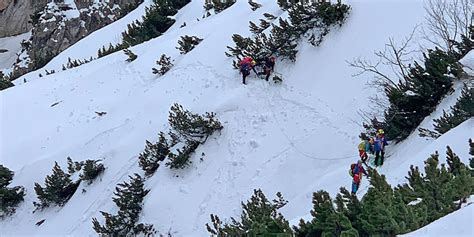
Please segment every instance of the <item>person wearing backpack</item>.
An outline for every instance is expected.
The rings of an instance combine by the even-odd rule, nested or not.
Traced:
[[[246,84],[246,77],[251,74],[250,73],[250,72],[253,68],[253,66],[257,63],[250,57],[244,57],[239,64],[240,64],[240,72],[242,75],[242,80],[243,84]]]
[[[384,136],[384,131],[381,129],[380,128],[377,132],[377,133],[374,145],[375,155],[375,165],[378,166],[382,166],[384,161],[385,147],[388,144]]]
[[[362,175],[368,175],[363,166],[361,160],[358,160],[358,162],[353,164],[351,164],[350,171],[349,171],[351,176],[353,177],[351,193],[354,194],[358,191],[360,184],[360,183],[362,179]]]
[[[364,163],[366,162],[368,158],[368,154],[366,153],[370,152],[371,146],[370,142],[370,138],[366,138],[368,139],[363,139],[359,144],[358,146],[359,156]]]

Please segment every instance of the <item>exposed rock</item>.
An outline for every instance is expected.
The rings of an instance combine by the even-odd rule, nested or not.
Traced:
[[[7,7],[11,1],[12,0],[0,0],[0,11],[2,11],[7,8]]]
[[[0,0],[0,22],[3,22],[0,25],[0,37],[12,36],[27,32],[31,29],[32,25],[28,23],[30,20],[30,16],[35,10],[44,8],[48,0]],[[2,24],[5,22],[7,24]]]
[[[123,9],[129,9],[134,8],[144,0],[117,0],[106,2],[76,0],[75,4],[65,4],[60,0],[54,0],[56,1],[47,3],[43,10],[34,15],[32,19],[33,28],[31,37],[29,43],[24,43],[23,51],[14,67],[12,78],[16,78],[38,68],[42,67],[49,62],[52,58],[92,32],[115,21],[126,13]],[[128,6],[132,3],[132,7]]]

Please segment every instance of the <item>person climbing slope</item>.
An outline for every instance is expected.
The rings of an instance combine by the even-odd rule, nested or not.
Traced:
[[[380,128],[377,132],[377,133],[374,145],[375,155],[375,166],[382,166],[384,161],[385,147],[388,144],[386,140],[384,135],[384,131],[381,129]]]
[[[250,72],[253,68],[253,66],[257,63],[250,57],[245,57],[240,61],[239,66],[240,64],[240,72],[242,75],[242,80],[243,84],[246,84],[246,78],[249,74],[250,76]]]
[[[250,75],[251,63],[254,60],[250,57],[244,57],[240,62],[239,64],[240,68],[240,73],[242,74],[243,84],[246,84],[245,80],[248,75]]]
[[[266,77],[265,78],[266,81],[269,81],[269,78],[271,74],[274,70],[274,69],[276,58],[273,56],[266,58],[263,67],[263,72]]]
[[[349,171],[351,176],[353,177],[351,193],[355,195],[358,190],[360,185],[360,183],[362,179],[362,175],[368,175],[363,166],[362,165],[362,161],[360,160],[357,161],[359,162],[352,164],[351,163],[350,171]]]

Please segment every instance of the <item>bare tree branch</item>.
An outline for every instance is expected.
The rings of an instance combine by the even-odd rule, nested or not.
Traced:
[[[454,46],[453,43],[459,39],[460,35],[469,36],[469,30],[473,16],[474,4],[472,0],[427,0],[425,6],[424,5],[427,14],[425,18],[426,22],[425,26],[422,30],[425,40],[446,51],[452,51]]]

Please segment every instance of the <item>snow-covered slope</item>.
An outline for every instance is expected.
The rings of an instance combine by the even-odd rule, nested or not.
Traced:
[[[177,24],[188,23],[184,28],[174,26],[163,36],[132,48],[139,58],[131,63],[125,62],[126,56],[119,52],[81,66],[37,79],[37,72],[27,74],[18,80],[20,85],[25,77],[29,82],[0,92],[1,120],[0,162],[15,171],[14,185],[26,186],[28,193],[16,214],[0,223],[3,235],[60,235],[93,236],[91,218],[103,219],[98,211],[116,212],[116,208],[111,199],[115,185],[135,172],[142,173],[138,166],[137,156],[143,150],[146,139],[157,140],[157,132],[168,130],[167,117],[170,106],[176,102],[194,112],[214,111],[224,127],[221,134],[216,134],[197,150],[192,167],[181,171],[172,171],[162,166],[145,184],[152,191],[146,196],[141,221],[152,224],[162,233],[169,230],[177,236],[206,236],[205,223],[209,221],[209,213],[215,213],[226,218],[240,214],[240,202],[248,199],[254,188],[261,188],[270,196],[280,190],[289,202],[283,211],[287,219],[293,219],[306,215],[311,208],[312,191],[324,189],[335,195],[340,186],[350,186],[347,169],[357,158],[359,110],[368,109],[368,96],[375,94],[375,90],[366,86],[366,77],[355,79],[350,76],[355,72],[345,61],[361,56],[372,59],[374,49],[382,49],[388,37],[401,38],[409,34],[414,26],[423,20],[422,1],[350,1],[352,12],[346,24],[340,29],[332,31],[318,49],[302,42],[296,64],[277,61],[276,70],[284,75],[283,85],[276,85],[251,77],[247,85],[242,85],[240,75],[232,67],[231,59],[224,56],[227,45],[232,45],[231,36],[235,33],[249,35],[248,21],[258,21],[266,11],[278,16],[283,13],[273,1],[262,2],[263,7],[253,12],[246,1],[241,1],[219,14],[201,20],[203,1],[193,1],[176,14]],[[36,196],[33,189],[34,182],[42,182],[57,160],[64,168],[68,155],[76,160],[103,159],[107,169],[101,179],[89,186],[81,184],[80,189],[64,207],[31,213]],[[453,144],[455,151],[464,154],[473,124],[472,120],[435,141],[428,141],[419,145],[419,153],[411,158],[393,156],[381,170],[395,181],[401,182],[410,164],[419,164],[435,149]],[[95,54],[98,47],[109,42],[116,42],[117,30],[124,25],[125,20],[138,19],[143,12],[142,6],[123,19],[90,35],[64,52],[47,65],[46,69],[56,69],[69,58],[87,58]],[[181,35],[199,36],[205,40],[187,55],[181,55],[175,47]],[[156,61],[164,53],[175,59],[175,66],[164,77],[157,77],[150,72]],[[95,111],[107,111],[106,116],[96,117]],[[35,226],[36,221],[47,219],[41,226]],[[201,153],[205,153],[203,160],[199,160]]]
[[[403,235],[405,237],[430,237],[434,236],[453,237],[470,237],[474,236],[474,205],[471,204],[432,223],[431,224],[409,234]]]
[[[0,53],[0,70],[10,68],[13,64],[17,58],[17,53],[19,53],[21,49],[21,42],[29,38],[31,34],[30,32],[19,35],[10,37],[8,37],[0,38],[0,50],[7,50],[6,52],[2,53]]]

